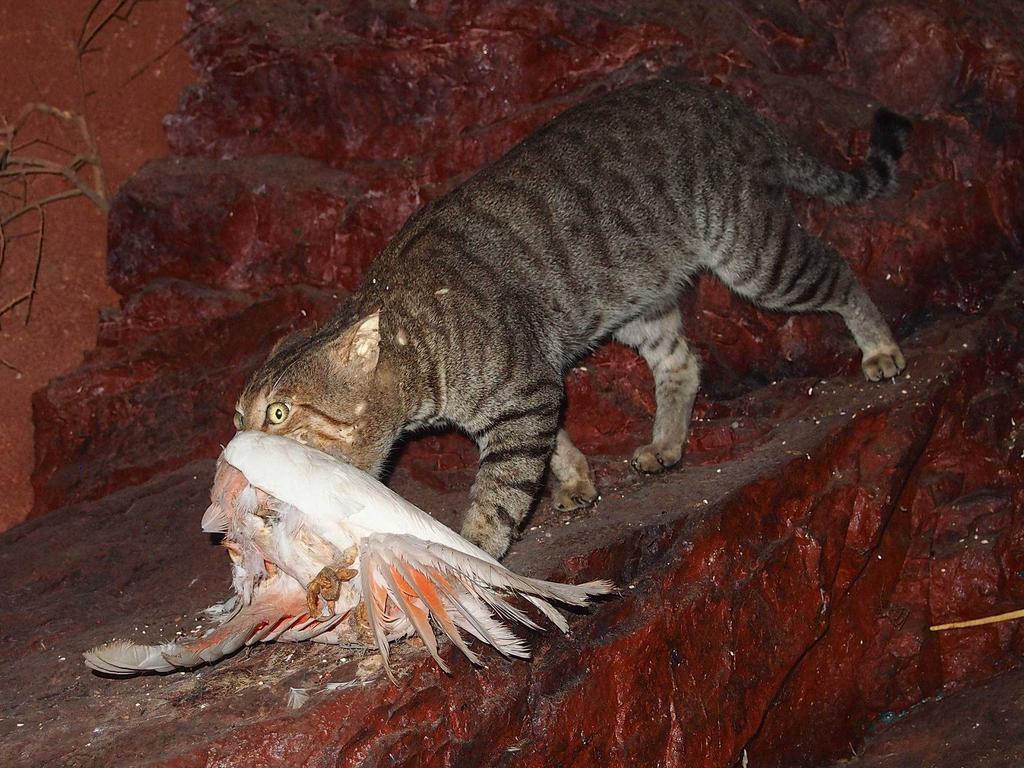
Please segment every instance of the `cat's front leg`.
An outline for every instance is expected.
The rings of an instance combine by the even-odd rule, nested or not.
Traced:
[[[555,450],[550,460],[550,467],[554,480],[552,491],[552,497],[556,509],[564,512],[592,505],[598,498],[594,475],[585,456],[572,442],[568,434],[564,429],[560,429],[557,434]]]
[[[540,487],[547,464],[555,447],[561,401],[561,385],[554,387],[546,387],[542,398],[532,398],[530,402],[511,405],[491,419],[489,425],[477,435],[481,453],[479,469],[471,491],[471,503],[460,534],[498,559],[507,551],[519,527],[530,511]]]

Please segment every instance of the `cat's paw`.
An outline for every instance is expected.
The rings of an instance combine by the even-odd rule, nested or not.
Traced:
[[[501,520],[488,521],[481,515],[474,515],[471,510],[462,528],[460,535],[471,543],[482,549],[494,558],[499,559],[504,556],[510,547],[515,534],[513,527],[506,522]]]
[[[630,465],[637,471],[644,474],[651,474],[663,472],[675,465],[680,461],[682,453],[682,444],[666,445],[651,444],[639,448],[635,451]]]
[[[565,512],[590,506],[595,503],[598,497],[598,492],[591,478],[586,476],[580,476],[570,482],[564,483],[556,482],[552,490],[552,498],[555,508],[560,511]]]
[[[869,356],[865,356],[862,362],[862,368],[867,381],[877,382],[883,379],[893,378],[906,368],[906,362],[900,348],[893,346],[879,350]]]

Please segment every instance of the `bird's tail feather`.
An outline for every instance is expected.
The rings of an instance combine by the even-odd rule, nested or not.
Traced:
[[[529,658],[529,649],[505,622],[517,623],[532,629],[541,628],[526,613],[508,601],[508,597],[521,597],[533,605],[564,632],[569,629],[565,619],[548,601],[554,601],[573,606],[585,606],[592,597],[609,593],[615,588],[610,582],[598,581],[577,585],[555,583],[520,576],[498,564],[467,554],[444,545],[403,534],[374,534],[360,541],[360,576],[363,598],[367,606],[367,617],[389,678],[395,680],[389,661],[388,640],[395,637],[395,629],[404,625],[406,635],[416,633],[437,663],[447,672],[448,668],[439,655],[437,641],[430,619],[473,664],[481,664],[480,658],[466,643],[460,630],[491,646],[507,657]]]

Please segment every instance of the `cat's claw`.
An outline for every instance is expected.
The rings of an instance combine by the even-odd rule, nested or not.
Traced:
[[[894,347],[879,351],[864,359],[861,366],[868,381],[876,382],[881,380],[895,377],[906,368],[906,360],[898,347]]]
[[[565,512],[587,507],[593,505],[598,498],[598,492],[592,480],[588,477],[580,477],[568,483],[559,483],[552,489],[552,497],[555,507],[558,511]]]
[[[637,448],[630,463],[634,470],[643,474],[653,474],[662,472],[677,464],[681,460],[682,450],[682,445],[659,446],[653,444]]]

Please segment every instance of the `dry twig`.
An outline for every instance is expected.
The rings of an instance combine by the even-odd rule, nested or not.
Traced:
[[[106,212],[109,208],[106,193],[106,184],[97,146],[89,126],[82,115],[68,110],[62,110],[42,102],[33,102],[25,105],[14,121],[0,128],[0,155],[4,160],[0,165],[0,178],[28,180],[31,175],[55,175],[63,177],[80,194],[85,196],[102,211]],[[28,121],[34,114],[43,114],[67,123],[78,130],[85,145],[86,152],[74,156],[64,164],[38,157],[20,155],[23,148],[44,141],[34,140],[21,145],[15,145],[16,136],[24,130]],[[20,215],[27,212],[36,204],[28,205],[23,193],[22,208],[2,220],[2,224],[8,224]],[[91,168],[93,177],[92,187],[78,176],[78,172],[87,166]],[[46,144],[70,155],[68,150],[47,141]],[[53,201],[39,201],[40,204]]]
[[[80,59],[89,53],[101,50],[93,47],[93,43],[106,26],[116,19],[125,22],[136,6],[146,0],[118,0],[112,9],[101,18],[95,18],[104,0],[94,0],[87,14],[75,43],[76,56]]]
[[[122,85],[128,85],[149,70],[149,68],[166,58],[174,49],[180,46],[212,22],[208,19],[190,25],[188,29],[156,55],[138,68],[126,79]],[[220,8],[219,15],[226,15],[244,0],[234,0],[234,2]]]
[[[36,235],[35,259],[30,285],[24,292],[0,306],[0,319],[24,304],[24,324],[31,319],[34,299],[38,289],[45,239],[45,208],[54,203],[74,197],[84,197],[105,214],[109,211],[107,185],[97,144],[86,117],[86,102],[90,94],[86,89],[82,60],[89,54],[100,50],[96,43],[99,36],[115,20],[125,22],[138,5],[151,0],[93,0],[73,44],[81,95],[81,111],[75,112],[37,101],[25,104],[10,123],[0,114],[0,284],[10,248],[16,239]],[[28,134],[34,117],[48,118],[70,128],[79,135],[82,147],[80,151],[72,151],[44,136]],[[11,233],[8,228],[33,211],[38,216],[39,226],[34,231]],[[48,186],[38,195],[34,183],[45,179],[56,180],[65,188]],[[0,358],[0,366],[21,373],[16,366]]]
[[[41,267],[45,234],[45,207],[61,200],[83,196],[105,213],[109,210],[105,179],[96,143],[88,124],[82,115],[40,102],[32,102],[24,106],[12,122],[0,125],[0,188],[15,185],[21,192],[12,193],[4,189],[5,197],[14,202],[14,209],[0,214],[0,278],[6,261],[8,249],[13,240],[36,233],[35,259],[30,286],[26,291],[0,307],[0,319],[22,304],[26,305],[24,324],[30,321]],[[18,140],[35,114],[50,117],[76,129],[84,145],[84,151],[76,154],[45,139]],[[55,177],[66,183],[67,188],[32,200],[31,193],[33,182],[39,177]],[[32,233],[8,234],[7,227],[33,211],[39,218],[39,227]],[[24,153],[25,149],[37,146],[49,147],[70,157],[64,162]],[[82,172],[91,172],[91,182],[82,176]]]
[[[39,220],[36,255],[30,287],[25,293],[4,305],[0,310],[0,317],[22,303],[27,302],[24,324],[27,325],[31,317],[34,299],[38,286],[38,279],[42,261],[45,220],[44,208],[40,205],[36,205],[34,209],[38,212]]]
[[[965,628],[1020,619],[1024,618],[1024,609],[1017,610],[991,616],[970,620],[930,626],[930,631],[943,631],[953,629]]]
[[[19,378],[22,374],[22,371],[17,367],[6,360],[0,356],[0,365],[14,372]]]

